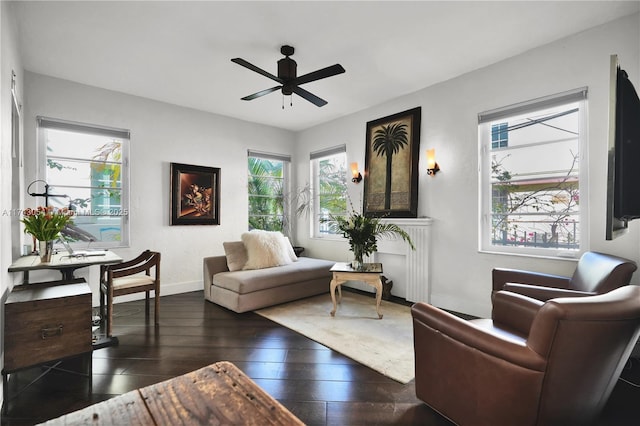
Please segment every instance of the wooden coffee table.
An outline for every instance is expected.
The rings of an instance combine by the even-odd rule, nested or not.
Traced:
[[[90,425],[191,425],[196,426],[210,424],[225,425],[286,426],[284,425],[303,426],[302,422],[230,362],[222,361],[181,376],[163,382],[126,393],[47,422],[47,426]]]
[[[376,290],[376,311],[380,320],[384,317],[379,311],[381,300],[383,287],[380,277],[383,271],[381,263],[364,263],[362,269],[353,269],[349,263],[337,262],[330,270],[333,274],[333,278],[330,284],[330,289],[333,306],[333,310],[329,313],[334,317],[337,307],[335,292],[337,287],[338,293],[338,304],[342,299],[341,285],[348,281],[361,281],[373,286]]]

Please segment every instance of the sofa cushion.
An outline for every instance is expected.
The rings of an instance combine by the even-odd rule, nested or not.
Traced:
[[[274,232],[257,230],[253,230],[242,234],[241,239],[245,246],[248,258],[243,268],[245,270],[251,270],[267,268],[288,264],[292,262],[291,258],[286,249],[286,242],[283,235],[279,232]]]
[[[220,272],[212,276],[212,284],[232,291],[240,294],[244,294],[291,284],[318,279],[319,277],[326,276],[327,280],[327,291],[329,290],[329,286],[332,274],[329,269],[336,263],[332,261],[302,257],[296,262],[276,267],[257,270],[246,270],[231,272]]]
[[[242,270],[246,263],[248,259],[246,249],[244,243],[241,241],[236,241],[232,242],[223,242],[223,246],[224,248],[227,261],[227,264],[229,271],[233,271]]]

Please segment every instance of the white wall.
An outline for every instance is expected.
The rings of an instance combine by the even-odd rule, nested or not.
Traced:
[[[301,161],[297,166],[298,179],[308,180],[308,152],[345,142],[347,146],[348,162],[357,161],[364,166],[365,132],[366,122],[418,106],[422,106],[421,153],[418,215],[434,218],[431,263],[431,303],[442,307],[476,315],[488,315],[490,311],[491,269],[496,266],[534,270],[570,275],[576,266],[574,261],[556,260],[482,253],[478,253],[478,149],[477,114],[484,111],[585,86],[589,88],[588,113],[589,148],[588,152],[589,194],[588,204],[580,206],[589,212],[590,249],[618,255],[640,262],[639,221],[630,223],[630,233],[614,241],[605,242],[605,232],[609,75],[609,55],[616,53],[636,87],[640,89],[640,15],[637,14],[530,51],[523,54],[349,116],[301,132],[297,135],[296,154]],[[298,243],[307,247],[309,253],[338,260],[349,260],[348,243],[309,239],[303,231],[307,225],[303,222],[298,228]],[[433,147],[441,170],[434,178],[425,174],[425,150]],[[363,185],[349,185],[353,201],[361,201]],[[632,281],[639,281],[637,272]]]
[[[222,241],[239,240],[240,233],[247,231],[247,149],[287,154],[291,152],[294,136],[287,131],[84,85],[27,72],[25,86],[25,155],[26,182],[35,180],[36,150],[36,116],[41,115],[61,119],[127,129],[131,131],[130,167],[131,179],[130,214],[131,248],[113,250],[126,259],[133,258],[146,248],[162,252],[162,295],[202,289],[202,257],[223,254]],[[221,168],[220,226],[169,226],[170,162],[175,162]],[[78,276],[85,276],[94,290],[94,304],[98,304],[97,268],[78,270]],[[40,281],[44,278],[32,272],[33,281]],[[26,201],[30,206],[37,202],[29,196]]]
[[[19,100],[22,100],[23,84],[23,72],[17,42],[17,30],[12,12],[11,5],[6,2],[0,2],[0,186],[1,190],[0,195],[0,341],[1,364],[4,365],[4,303],[9,290],[17,279],[9,274],[7,270],[12,261],[11,216],[12,203],[11,196],[11,187],[20,183],[12,181],[12,149],[11,114],[12,110],[11,79],[12,71],[16,73],[16,90]],[[3,399],[2,389],[0,389],[0,406]]]

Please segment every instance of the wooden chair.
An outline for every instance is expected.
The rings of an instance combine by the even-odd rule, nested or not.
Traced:
[[[139,256],[132,260],[118,264],[102,265],[100,272],[100,311],[104,319],[104,311],[106,303],[106,314],[107,336],[112,337],[113,303],[113,298],[120,296],[144,291],[146,293],[145,306],[146,317],[148,318],[150,309],[149,302],[151,289],[153,290],[155,302],[154,317],[155,325],[159,324],[160,271],[161,253],[146,250]],[[150,272],[154,270],[153,276]]]

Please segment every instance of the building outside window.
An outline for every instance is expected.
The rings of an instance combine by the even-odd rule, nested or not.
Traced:
[[[508,123],[499,123],[491,125],[491,137],[492,149],[502,148],[506,148],[508,145]]]
[[[586,202],[586,167],[581,170],[580,166],[586,151],[586,88],[479,114],[479,126],[481,177],[481,191],[480,246],[481,250],[543,255],[574,255],[582,250],[586,243],[587,216],[581,207]]]
[[[319,238],[336,236],[336,231],[331,229],[329,221],[331,215],[338,216],[343,216],[347,214],[348,203],[347,186],[347,172],[346,149],[345,144],[336,147],[311,153],[310,157],[312,176],[314,201],[313,205],[312,236]]]
[[[75,211],[74,225],[62,234],[71,242],[84,243],[91,241],[94,246],[105,247],[120,247],[129,245],[128,218],[128,170],[129,130],[124,130],[38,117],[38,137],[43,154],[43,178],[50,186],[49,193],[65,196],[49,198],[49,205],[56,207],[69,207]]]
[[[278,231],[288,234],[289,212],[285,200],[285,195],[288,191],[288,178],[290,162],[290,157],[283,155],[248,151],[248,216],[249,220],[248,229],[257,229],[271,231]]]

